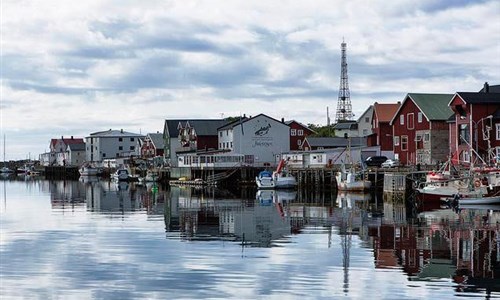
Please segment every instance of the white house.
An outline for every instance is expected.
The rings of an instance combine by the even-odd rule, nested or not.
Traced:
[[[361,137],[365,137],[370,135],[373,133],[372,122],[373,112],[374,108],[371,104],[361,115],[358,119],[357,121],[358,125],[358,136]]]
[[[86,161],[97,162],[102,162],[103,160],[136,156],[140,154],[139,140],[145,137],[142,135],[123,131],[123,129],[119,130],[110,130],[92,133],[87,137],[85,138],[86,150]]]
[[[226,150],[230,153],[235,154],[240,154],[246,157],[253,157],[252,161],[245,161],[251,163],[256,166],[269,165],[275,165],[278,158],[281,157],[281,153],[290,151],[290,127],[286,124],[263,114],[260,114],[250,118],[243,118],[218,129],[218,140],[219,150]]]

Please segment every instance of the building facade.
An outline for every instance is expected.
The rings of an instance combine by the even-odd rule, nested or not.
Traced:
[[[91,162],[101,162],[109,159],[124,158],[136,156],[136,157],[140,155],[139,141],[144,138],[144,135],[123,131],[123,129],[119,130],[114,130],[110,129],[106,131],[96,132],[85,138],[86,150],[86,161]]]
[[[435,164],[443,162],[448,159],[449,151],[449,127],[447,121],[453,113],[448,104],[453,95],[451,94],[428,94],[408,93],[401,105],[393,117],[390,124],[393,130],[394,156],[404,164],[412,165],[421,164]]]
[[[305,125],[301,123],[294,120],[284,122],[290,127],[290,150],[293,151],[297,150],[295,151],[303,150],[304,147],[303,147],[306,137],[311,135],[314,134],[314,131],[310,129]]]
[[[396,103],[379,103],[375,102],[373,107],[374,107],[372,114],[373,115],[372,120],[373,132],[375,141],[375,145],[379,145],[383,155],[390,157],[394,156],[394,143],[392,128],[390,124],[391,121],[401,104],[400,102]]]

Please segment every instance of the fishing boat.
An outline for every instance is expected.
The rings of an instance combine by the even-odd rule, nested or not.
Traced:
[[[342,163],[340,172],[339,170],[336,175],[337,188],[339,191],[352,192],[364,192],[369,190],[371,186],[371,182],[365,179],[361,171],[356,171],[353,162],[351,158],[350,140],[349,138],[348,145],[346,151],[346,160],[350,165],[349,170],[346,170],[346,167],[344,163]]]
[[[297,182],[294,176],[288,173],[285,167],[287,162],[283,159],[281,159],[275,171],[271,173],[270,171],[265,170],[260,172],[256,178],[256,183],[259,189],[279,189],[294,188],[297,186]]]

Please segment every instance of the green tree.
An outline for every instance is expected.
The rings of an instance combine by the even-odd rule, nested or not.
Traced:
[[[332,125],[328,126],[328,125],[323,126],[319,125],[311,124],[306,125],[312,130],[316,132],[311,136],[316,137],[334,137],[335,135],[335,133]]]

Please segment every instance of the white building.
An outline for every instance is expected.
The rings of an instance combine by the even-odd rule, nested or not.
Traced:
[[[247,161],[247,163],[251,163],[256,166],[271,165],[275,165],[281,154],[290,150],[290,127],[286,124],[263,114],[250,118],[243,118],[218,129],[218,140],[219,150],[226,150],[232,154],[240,154],[246,157],[253,157],[252,162]]]
[[[371,104],[360,117],[359,117],[357,121],[358,125],[358,136],[361,137],[365,137],[370,135],[373,133],[372,122],[373,112],[374,108]]]
[[[127,132],[120,130],[110,130],[92,133],[87,137],[85,138],[86,150],[86,161],[97,162],[102,162],[103,160],[136,156],[140,154],[139,140],[145,137],[139,134]]]

